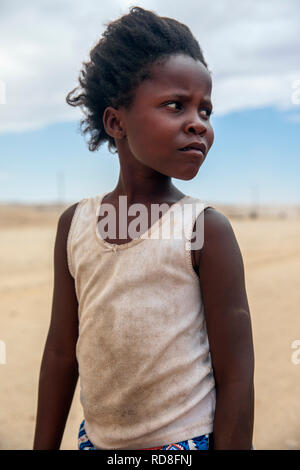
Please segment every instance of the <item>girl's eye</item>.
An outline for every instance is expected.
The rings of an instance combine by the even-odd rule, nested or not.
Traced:
[[[180,103],[176,101],[172,101],[174,102],[170,102],[166,103],[166,106],[171,108],[172,109],[179,109],[181,108],[176,108],[176,106],[177,106],[181,107],[181,103]]]
[[[211,109],[207,108],[204,109],[200,111],[202,112],[200,113],[204,112],[206,113],[204,117],[209,118],[213,113],[213,111]]]
[[[182,103],[181,103],[177,101],[171,101],[165,104],[168,108],[174,110],[178,110],[182,109]],[[202,108],[200,112],[201,116],[207,119],[211,118],[210,117],[213,113],[212,109],[208,108]]]

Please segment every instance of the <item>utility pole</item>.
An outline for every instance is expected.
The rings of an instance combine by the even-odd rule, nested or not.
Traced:
[[[251,218],[255,218],[259,217],[259,185],[260,184],[256,183],[252,186],[252,206],[250,210],[250,214],[249,214]]]

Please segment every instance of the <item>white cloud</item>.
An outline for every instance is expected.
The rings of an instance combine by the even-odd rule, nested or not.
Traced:
[[[77,85],[77,78],[82,62],[88,59],[88,53],[105,28],[105,24],[128,11],[128,7],[136,4],[127,0],[100,3],[95,0],[42,0],[15,1],[1,0],[0,33],[0,79],[6,85],[6,103],[0,106],[0,132],[32,129],[58,121],[79,119],[83,116],[78,109],[72,108],[65,103],[65,95]],[[213,73],[213,95],[215,114],[222,114],[235,110],[268,106],[276,106],[284,109],[295,108],[292,102],[292,82],[300,78],[300,51],[298,39],[298,25],[300,13],[300,2],[293,0],[264,0],[260,1],[246,0],[239,2],[232,0],[217,2],[209,0],[163,0],[137,1],[138,6],[151,9],[164,16],[170,16],[188,25],[199,41],[210,69]]]

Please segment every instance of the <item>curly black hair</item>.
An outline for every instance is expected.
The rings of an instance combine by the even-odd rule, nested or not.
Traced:
[[[68,93],[66,100],[70,106],[80,106],[86,118],[80,121],[80,125],[82,136],[88,132],[91,136],[88,145],[90,151],[96,151],[103,142],[108,141],[109,150],[116,149],[114,138],[107,134],[102,121],[103,113],[108,106],[129,108],[133,101],[135,88],[144,80],[151,77],[150,66],[158,62],[162,62],[174,54],[184,54],[200,61],[208,69],[200,46],[188,27],[172,18],[158,16],[154,12],[137,7],[131,7],[129,13],[108,24],[101,38],[90,52],[90,61],[82,63],[84,67],[80,72],[78,79],[81,87],[78,86]]]

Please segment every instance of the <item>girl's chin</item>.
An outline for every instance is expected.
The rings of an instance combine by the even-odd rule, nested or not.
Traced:
[[[184,170],[174,177],[175,178],[187,181],[193,179],[198,173],[201,165],[188,165]]]
[[[177,167],[175,171],[163,171],[158,169],[154,170],[159,172],[158,173],[162,174],[171,178],[173,178],[186,181],[193,179],[197,174],[202,164],[203,163],[199,161],[197,162],[190,162],[183,166],[183,165]]]

